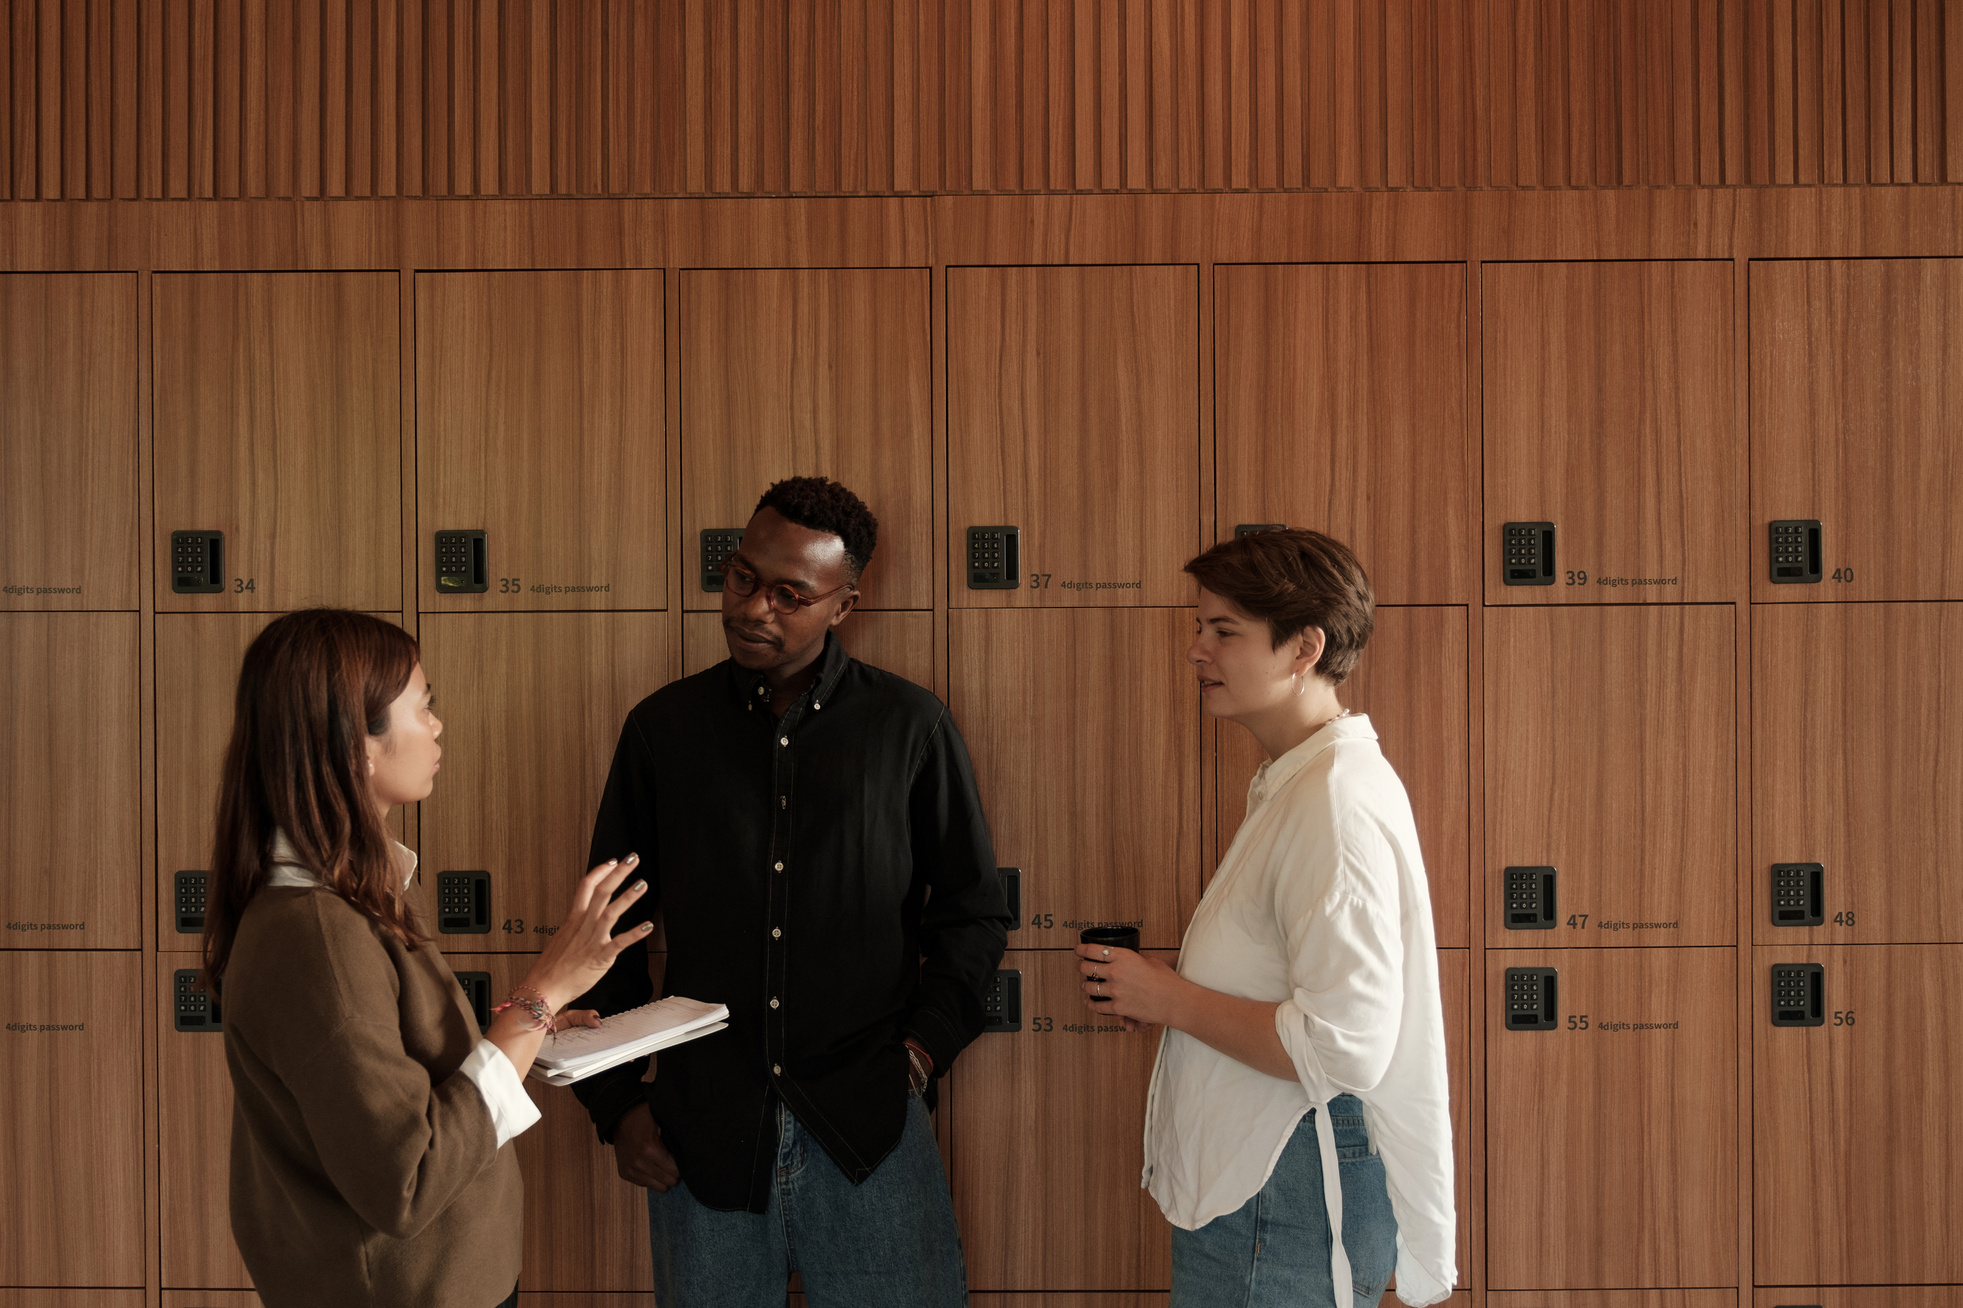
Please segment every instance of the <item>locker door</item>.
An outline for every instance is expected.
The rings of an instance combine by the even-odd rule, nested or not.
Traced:
[[[1495,1290],[1485,1298],[1491,1308],[1737,1308],[1737,1290],[1564,1290],[1550,1294],[1545,1290],[1529,1290],[1512,1294]]]
[[[179,904],[179,873],[209,872],[223,761],[232,730],[235,692],[243,657],[252,642],[279,614],[162,614],[156,621],[157,719],[158,948],[165,953],[197,953],[201,948],[202,921],[178,910],[195,908],[195,898]],[[396,840],[404,839],[405,813],[398,809],[389,824]],[[385,621],[396,621],[393,615],[379,614]]]
[[[1709,1287],[1737,1284],[1736,951],[1716,948],[1489,951],[1486,956],[1488,1275],[1495,1290]],[[1555,968],[1554,1029],[1508,1030],[1506,969]]]
[[[1488,603],[1685,602],[1731,599],[1735,588],[1737,520],[1742,511],[1731,432],[1733,315],[1730,262],[1483,264],[1485,592]],[[1508,523],[1554,523],[1550,584],[1507,584],[1502,560]]]
[[[1963,738],[1963,674],[1955,655],[1963,645],[1963,607],[1947,604],[1849,604],[1760,607],[1754,625],[1754,933],[1760,943],[1963,941],[1963,806],[1956,802],[1963,780],[1953,743]],[[1773,864],[1819,864],[1820,893],[1800,921],[1817,914],[1821,925],[1801,930],[1774,924],[1770,896]],[[1803,874],[1809,899],[1813,872]]]
[[[138,618],[134,613],[0,614],[0,752],[0,908],[6,924],[0,949],[136,948],[140,934],[141,796]]]
[[[134,952],[44,951],[0,954],[0,1002],[5,1004],[9,1029],[0,1045],[0,1083],[8,1087],[8,1129],[0,1134],[0,1175],[8,1178],[10,1201],[0,1209],[0,1284],[44,1286],[141,1286],[144,1281],[144,1169],[143,1165],[140,958]]]
[[[424,610],[545,609],[653,609],[666,607],[663,275],[659,270],[422,273],[417,275],[418,552],[421,602]],[[482,561],[465,560],[468,586],[438,586],[435,532],[483,531]]]
[[[121,1289],[86,1289],[74,1290],[35,1288],[0,1289],[0,1308],[143,1308],[144,1292],[141,1288]],[[168,1308],[170,1301],[167,1297],[164,1302]]]
[[[1433,899],[1435,930],[1440,947],[1467,946],[1470,865],[1466,610],[1456,607],[1378,609],[1376,628],[1355,673],[1338,692],[1348,708],[1369,715],[1383,750],[1409,791]],[[1219,723],[1216,866],[1245,816],[1247,787],[1264,756],[1251,734],[1232,723]]]
[[[1475,570],[1465,557],[1466,415],[1466,276],[1463,264],[1225,265],[1215,270],[1217,462],[1220,537],[1244,523],[1279,523],[1322,530],[1352,545],[1370,576],[1380,603],[1464,602]]]
[[[1953,506],[1963,495],[1963,469],[1954,457],[1954,433],[1963,418],[1963,259],[1755,261],[1751,264],[1752,512],[1752,597],[1778,601],[1963,599],[1963,538],[1953,528]],[[1776,519],[1812,519],[1821,523],[1821,585],[1778,584],[1771,578],[1768,523]]]
[[[1963,1283],[1963,1249],[1953,1236],[1963,1225],[1963,1142],[1955,1125],[1963,1102],[1954,1071],[1963,1054],[1963,1017],[1955,998],[1963,989],[1963,945],[1764,947],[1753,950],[1755,1227],[1756,1281],[1762,1285]],[[1784,964],[1817,964],[1822,968],[1815,1026],[1772,1026],[1772,968]]]
[[[593,821],[621,727],[630,709],[673,677],[670,617],[655,613],[426,615],[422,638],[426,675],[436,688],[438,713],[445,723],[443,768],[431,797],[421,805],[421,878],[441,896],[447,873],[488,872],[488,900],[472,930],[437,934],[445,951],[537,951],[555,929],[584,870]]]
[[[1149,1194],[1139,1188],[1146,1092],[1158,1041],[1156,1034],[1127,1034],[1115,1023],[1098,1022],[1084,1007],[1075,955],[1062,950],[1010,950],[1001,967],[1021,971],[1022,1031],[982,1035],[962,1056],[954,1070],[954,1203],[966,1253],[969,1285],[977,1291],[1155,1289],[1170,1286],[1170,1230]]]
[[[917,611],[863,611],[855,609],[836,632],[853,658],[930,688],[933,684],[933,613]],[[728,659],[729,655],[719,613],[685,613],[683,620],[684,644],[683,675],[691,675]]]
[[[1890,1286],[1885,1288],[1821,1287],[1758,1289],[1753,1304],[1754,1308],[1843,1308],[1963,1308],[1963,1286]]]
[[[162,1308],[262,1308],[262,1304],[254,1291],[229,1291],[171,1290],[167,1289],[162,1292],[161,1301]]]
[[[133,609],[138,606],[136,277],[122,274],[0,275],[0,433],[0,501],[9,507],[0,524],[0,609]]]
[[[947,282],[950,500],[948,526],[951,602],[955,607],[1163,605],[1192,603],[1193,585],[1179,570],[1198,549],[1198,273],[1190,266],[949,269]],[[968,528],[1006,525],[1021,529],[1010,590],[970,588]]]
[[[154,279],[155,591],[158,610],[274,611],[323,604],[369,609],[399,609],[402,603],[400,345],[399,274],[391,271],[158,274]],[[215,593],[180,592],[172,533],[221,531]]]
[[[1493,947],[1713,944],[1732,940],[1735,911],[1734,614],[1730,606],[1576,607],[1559,612],[1493,608],[1486,611],[1486,779],[1488,908],[1486,943]],[[1509,925],[1508,868],[1526,875],[1543,866],[1555,869],[1552,929],[1541,934]]]
[[[1189,611],[1103,609],[1078,612],[950,613],[949,705],[972,756],[999,864],[1022,868],[1020,928],[1009,939],[1015,948],[1074,947],[1084,926],[1105,923],[1138,924],[1147,947],[1175,947],[1200,883],[1199,709],[1191,675],[1178,660],[1192,624]]]
[[[251,1289],[252,1281],[232,1238],[229,1203],[229,1167],[234,1097],[220,1031],[178,1030],[175,1024],[176,972],[200,966],[197,957],[162,954],[156,958],[157,998],[155,1011],[157,1050],[161,1273],[163,1286],[187,1289]]]
[[[684,608],[715,610],[721,597],[703,588],[699,533],[706,528],[741,528],[769,483],[791,475],[826,475],[842,482],[861,497],[879,520],[879,544],[861,584],[862,604],[887,609],[930,609],[933,603],[929,297],[928,269],[690,270],[681,275],[683,543],[689,554],[683,583]]]
[[[529,1292],[633,1291],[652,1284],[645,1190],[618,1178],[612,1149],[598,1142],[590,1118],[570,1089],[526,1081],[526,1087],[544,1119],[514,1140],[524,1181],[524,1253],[521,1283]],[[514,954],[446,955],[454,972],[489,972],[495,1002],[524,980],[536,958]],[[663,956],[651,955],[653,976],[659,994]]]

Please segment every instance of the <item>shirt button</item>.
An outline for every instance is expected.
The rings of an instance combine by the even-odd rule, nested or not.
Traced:
[[[784,865],[781,861],[774,864],[775,871],[781,872],[784,868]]]
[[[779,1000],[773,997],[770,1001],[770,1007],[776,1010],[779,1006]]]
[[[788,736],[780,738],[780,746],[788,746]]]
[[[818,702],[814,701],[814,710],[822,710],[822,704]]]
[[[772,933],[771,932],[773,939],[777,938],[781,938],[782,933],[781,929],[773,928]]]
[[[774,1075],[781,1075],[781,1065],[773,1064],[772,1070]]]

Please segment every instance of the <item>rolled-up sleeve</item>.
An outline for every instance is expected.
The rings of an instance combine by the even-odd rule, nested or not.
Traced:
[[[1397,1046],[1404,1003],[1404,951],[1397,910],[1394,854],[1382,836],[1366,828],[1333,835],[1338,872],[1317,897],[1308,888],[1306,878],[1278,877],[1275,890],[1277,920],[1283,927],[1289,959],[1290,997],[1278,1006],[1275,1021],[1279,1037],[1307,1093],[1319,1104],[1339,1094],[1372,1090],[1383,1079]]]
[[[541,1120],[541,1114],[525,1090],[513,1064],[500,1048],[488,1040],[480,1040],[459,1068],[459,1072],[475,1085],[490,1111],[499,1148]]]

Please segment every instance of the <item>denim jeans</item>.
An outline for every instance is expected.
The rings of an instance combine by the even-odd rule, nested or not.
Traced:
[[[1313,1109],[1295,1129],[1266,1185],[1237,1211],[1214,1219],[1196,1231],[1172,1230],[1173,1281],[1171,1308],[1339,1308],[1332,1286],[1330,1233]],[[1331,1101],[1330,1121],[1337,1150],[1342,1197],[1343,1243],[1352,1267],[1352,1296],[1340,1308],[1376,1308],[1396,1265],[1396,1229],[1381,1159],[1371,1153],[1360,1101],[1345,1094]]]
[[[948,1184],[925,1105],[912,1096],[901,1141],[862,1184],[855,1186],[781,1102],[777,1109],[779,1145],[767,1212],[721,1211],[702,1206],[682,1184],[664,1193],[648,1192],[656,1303],[681,1308],[782,1308],[789,1273],[799,1272],[808,1308],[964,1308],[967,1302],[965,1270]]]

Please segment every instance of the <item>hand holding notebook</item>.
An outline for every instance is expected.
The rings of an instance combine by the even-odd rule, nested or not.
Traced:
[[[728,1010],[724,1004],[710,1004],[678,996],[671,996],[606,1018],[596,1027],[576,1027],[560,1033],[540,1049],[529,1076],[553,1085],[569,1085],[608,1068],[722,1030],[727,1026]]]

